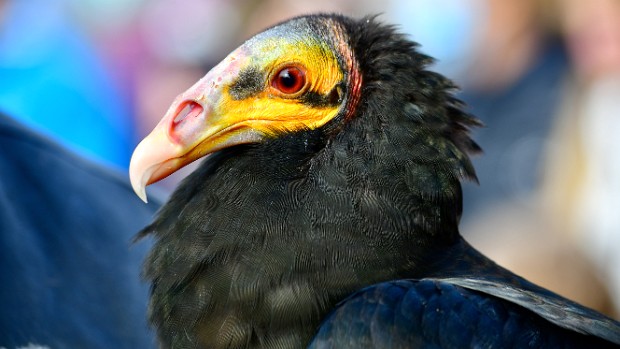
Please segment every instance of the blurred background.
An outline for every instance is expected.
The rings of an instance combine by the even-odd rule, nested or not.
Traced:
[[[535,282],[614,317],[620,315],[620,139],[620,2],[616,0],[391,0],[387,1],[319,0],[308,2],[281,0],[0,0],[0,110],[47,134],[88,157],[126,171],[133,148],[159,121],[176,95],[184,91],[231,51],[254,33],[291,16],[319,11],[342,13],[358,17],[377,13],[382,21],[393,23],[422,45],[422,51],[438,59],[433,68],[454,79],[462,88],[458,96],[468,104],[467,109],[487,125],[473,134],[486,153],[474,159],[481,185],[466,183],[462,232],[471,243],[502,265]],[[171,189],[189,169],[162,183]]]

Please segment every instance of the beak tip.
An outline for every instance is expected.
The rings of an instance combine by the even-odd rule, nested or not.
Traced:
[[[145,188],[143,187],[141,188],[134,188],[134,190],[139,198],[145,203],[148,203],[148,201]]]
[[[139,178],[132,176],[130,176],[130,181],[133,189],[135,193],[143,202],[147,203],[146,186],[144,182],[143,178]]]
[[[148,160],[146,163],[143,154],[145,153],[142,151],[142,142],[135,150],[130,162],[129,169],[129,177],[132,188],[138,197],[147,204],[146,186],[151,176],[152,172],[151,168],[146,167],[148,164]]]
[[[145,196],[140,196],[140,199],[146,204],[148,204],[148,200],[146,196],[146,193],[142,194]]]

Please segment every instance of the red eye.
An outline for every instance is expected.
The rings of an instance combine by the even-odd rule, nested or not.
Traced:
[[[305,77],[305,73],[302,68],[293,66],[289,66],[282,69],[277,73],[275,74],[272,82],[272,86],[281,92],[285,94],[293,94],[298,92],[304,88],[306,81]]]

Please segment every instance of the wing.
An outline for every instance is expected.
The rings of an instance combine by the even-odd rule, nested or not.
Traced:
[[[494,280],[470,278],[447,278],[441,280],[466,288],[482,292],[511,302],[526,308],[547,320],[559,326],[579,333],[603,338],[620,346],[620,323],[604,316],[599,313],[562,297],[550,291],[522,279],[518,287],[514,285]]]
[[[615,347],[612,343],[597,337],[576,332],[556,325],[533,312],[519,305],[471,288],[457,285],[458,277],[448,280],[436,279],[404,280],[381,283],[359,291],[340,303],[334,311],[325,319],[309,348],[452,348],[475,347],[493,348],[516,347],[594,347],[598,348]]]

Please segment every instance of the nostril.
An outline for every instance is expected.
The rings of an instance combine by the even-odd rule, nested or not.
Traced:
[[[189,100],[191,101],[184,101],[179,111],[173,121],[173,124],[176,125],[182,122],[188,118],[193,118],[199,116],[203,111],[203,107],[199,103]]]

